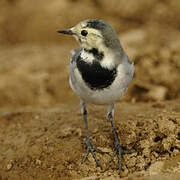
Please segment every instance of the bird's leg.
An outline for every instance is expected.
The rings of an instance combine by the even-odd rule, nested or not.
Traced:
[[[114,136],[114,141],[115,149],[113,154],[109,161],[110,162],[111,162],[117,154],[118,158],[118,169],[121,170],[122,164],[122,154],[129,153],[135,152],[133,151],[135,150],[126,151],[128,150],[123,150],[123,149],[120,145],[118,137],[116,130],[114,126],[113,120],[114,114],[114,104],[110,105],[109,104],[108,109],[107,118],[110,120]]]
[[[85,103],[82,101],[80,102],[81,106],[81,111],[83,115],[85,126],[87,139],[86,140],[86,145],[87,149],[86,154],[83,159],[82,162],[83,163],[87,160],[89,153],[91,153],[95,161],[97,166],[101,167],[100,163],[99,162],[96,157],[95,153],[93,152],[103,153],[103,152],[92,145],[89,134],[88,127],[87,117],[88,111],[87,111]]]

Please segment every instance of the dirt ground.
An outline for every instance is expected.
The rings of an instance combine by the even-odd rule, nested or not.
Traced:
[[[133,0],[116,0],[112,1],[88,0],[84,1],[76,0],[56,0],[51,3],[47,0],[39,0],[34,7],[33,1],[15,0],[1,0],[0,5],[0,136],[0,180],[29,180],[34,179],[43,180],[47,179],[78,180],[156,180],[180,180],[180,71],[180,28],[179,24],[180,18],[180,5],[179,0],[170,1],[153,0],[151,1],[139,0],[138,4]],[[113,153],[113,135],[110,123],[106,118],[106,107],[92,105],[88,105],[89,113],[88,120],[90,133],[93,144],[105,153],[96,155],[102,165],[102,169],[98,168],[90,155],[87,161],[83,165],[81,161],[86,151],[85,146],[85,132],[83,119],[80,113],[79,100],[72,91],[69,85],[68,63],[71,55],[69,50],[78,48],[78,44],[72,38],[58,35],[56,30],[70,27],[85,18],[98,18],[106,20],[115,27],[124,48],[130,58],[135,64],[135,74],[132,82],[126,94],[115,106],[115,124],[121,144],[125,149],[134,149],[133,154],[124,154],[121,171],[117,171],[117,158],[109,164],[108,160]]]
[[[118,179],[129,175],[129,179],[165,179],[164,176],[168,179],[179,179],[180,165],[180,156],[179,152],[180,146],[180,100],[175,100],[171,101],[166,101],[159,103],[120,103],[116,104],[115,122],[120,141],[123,147],[127,149],[134,149],[135,153],[123,155],[122,170],[119,175],[117,168],[117,159],[109,165],[108,161],[113,153],[113,135],[111,130],[110,123],[105,117],[106,109],[99,106],[89,106],[89,128],[92,141],[96,147],[105,152],[103,155],[96,154],[103,167],[102,170],[96,166],[90,154],[88,161],[81,165],[82,158],[85,153],[85,133],[83,121],[77,104],[69,103],[60,104],[56,106],[43,107],[39,108],[23,108],[10,111],[1,111],[0,116],[0,129],[0,145],[1,149],[0,156],[0,169],[1,179],[81,179],[85,180],[90,179],[94,180],[101,179]],[[150,176],[148,177],[139,178],[143,176]]]

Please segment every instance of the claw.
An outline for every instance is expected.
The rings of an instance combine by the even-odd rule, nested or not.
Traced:
[[[115,150],[114,152],[111,158],[110,157],[109,163],[111,163],[116,155],[117,153]]]
[[[99,162],[96,157],[95,153],[93,152],[97,152],[102,154],[103,152],[99,149],[93,146],[89,138],[86,142],[87,150],[85,155],[82,161],[83,164],[87,159],[90,152],[91,153],[93,158],[94,158],[95,161],[97,166],[101,168],[102,168],[101,164]]]
[[[101,154],[104,154],[104,152],[97,148],[93,146],[94,150],[94,152],[97,152]]]
[[[130,154],[136,151],[133,149],[129,150],[123,150],[123,152],[121,153],[126,154]]]
[[[111,163],[117,154],[118,158],[118,165],[119,163],[118,169],[120,172],[122,165],[122,155],[125,154],[129,154],[135,152],[135,150],[123,150],[123,148],[121,147],[118,139],[115,139],[115,149],[113,154],[109,161],[109,163]]]

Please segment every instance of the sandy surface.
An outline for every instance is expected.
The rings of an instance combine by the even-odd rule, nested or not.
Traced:
[[[33,1],[15,0],[1,0],[0,5],[0,136],[0,180],[29,180],[34,179],[43,180],[47,179],[62,180],[120,180],[180,180],[180,74],[180,28],[179,24],[180,18],[180,5],[179,0],[153,0],[148,2],[144,0],[135,1],[131,0],[116,0],[112,1],[106,0],[88,0],[84,1],[76,0],[55,0],[51,2],[47,0],[39,0],[35,5]],[[70,27],[82,20],[88,18],[98,18],[106,20],[115,27],[124,48],[130,58],[135,64],[135,75],[126,94],[115,106],[115,124],[121,144],[125,149],[135,149],[134,153],[124,155],[120,173],[117,169],[117,158],[110,165],[108,161],[113,152],[113,136],[110,124],[106,118],[106,107],[101,106],[89,105],[89,130],[93,144],[106,153],[97,156],[103,168],[97,168],[91,154],[85,164],[80,164],[86,151],[85,146],[85,134],[84,123],[80,114],[79,101],[71,89],[68,82],[68,65],[70,56],[70,50],[78,47],[77,43],[72,38],[58,35],[55,30]]]
[[[146,175],[153,175],[166,174],[180,172],[180,157],[179,153],[180,145],[180,100],[166,102],[145,104],[143,103],[132,104],[128,103],[120,103],[116,104],[115,122],[121,145],[127,149],[135,149],[134,153],[123,156],[122,166],[122,170],[118,176],[117,163],[117,159],[113,162],[109,164],[107,163],[113,152],[113,136],[109,122],[105,117],[105,108],[96,106],[90,106],[89,124],[89,128],[92,140],[95,146],[106,153],[102,155],[96,154],[104,169],[97,168],[94,161],[90,155],[87,163],[81,164],[81,161],[85,152],[85,133],[83,121],[77,104],[60,104],[55,107],[18,109],[14,111],[1,111],[0,116],[1,123],[0,142],[1,151],[0,154],[0,172],[2,179],[80,179],[86,177],[91,177],[88,179],[108,179],[108,177],[113,175],[115,179],[129,175],[132,179]],[[174,179],[170,177],[166,179]]]

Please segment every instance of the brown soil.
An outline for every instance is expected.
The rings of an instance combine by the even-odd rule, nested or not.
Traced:
[[[117,159],[109,165],[108,161],[113,153],[113,135],[111,131],[110,123],[105,119],[105,108],[98,106],[90,106],[89,119],[89,128],[92,140],[95,146],[106,153],[102,155],[96,154],[104,169],[97,168],[90,154],[88,161],[81,165],[82,158],[85,153],[85,133],[83,121],[77,104],[66,103],[51,107],[17,109],[13,111],[1,111],[0,122],[1,120],[0,145],[1,149],[0,156],[0,172],[2,179],[80,179],[86,177],[92,177],[88,179],[108,179],[108,177],[124,177],[128,175],[134,179],[146,175],[157,175],[162,174],[167,176],[171,173],[176,173],[180,171],[180,157],[179,153],[180,145],[180,100],[157,103],[150,103],[146,104],[142,103],[133,104],[129,103],[118,103],[116,107],[115,122],[121,145],[127,149],[135,149],[135,153],[123,155],[122,170],[118,176],[117,163]]]
[[[131,180],[176,180],[180,179],[180,78],[180,37],[179,27],[180,15],[180,5],[179,0],[170,1],[153,0],[148,2],[143,0],[135,1],[117,0],[111,1],[89,0],[85,1],[75,0],[58,0],[51,3],[47,0],[39,0],[34,7],[33,1],[13,0],[1,0],[0,5],[0,107],[0,180],[39,179],[66,179],[97,180],[101,179],[108,180],[114,179]],[[57,35],[55,30],[70,27],[83,19],[94,17],[104,19],[113,25],[119,34],[122,45],[130,58],[135,64],[135,75],[127,93],[115,106],[115,124],[121,144],[126,149],[135,149],[133,154],[124,154],[120,173],[117,169],[117,158],[110,165],[108,161],[113,152],[113,136],[110,124],[106,118],[106,107],[101,106],[89,105],[89,115],[88,119],[91,138],[94,145],[106,153],[102,155],[96,154],[102,165],[103,169],[97,168],[91,154],[85,164],[80,164],[86,151],[85,146],[85,130],[79,106],[79,100],[72,91],[68,82],[68,65],[70,56],[70,50],[78,47],[74,40],[68,37]],[[79,11],[73,7],[78,7]]]

